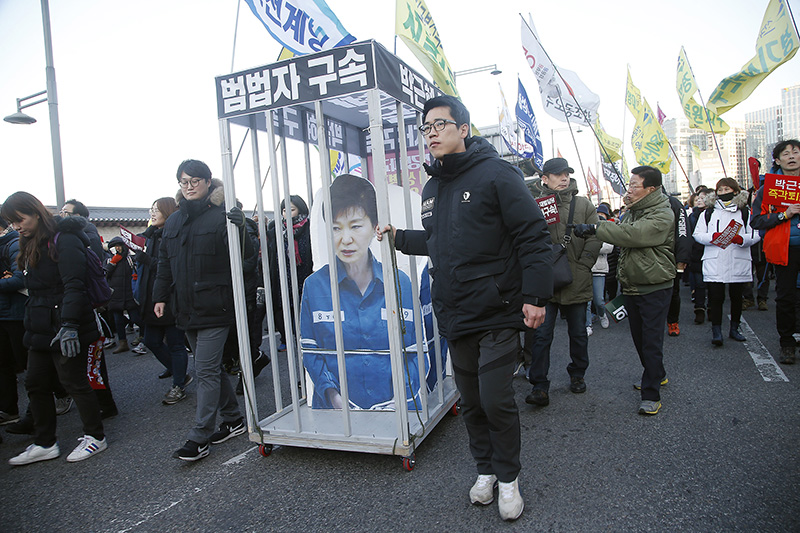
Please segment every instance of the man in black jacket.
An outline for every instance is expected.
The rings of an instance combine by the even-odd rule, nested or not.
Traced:
[[[469,492],[471,503],[487,505],[494,500],[493,487],[499,481],[499,508],[502,519],[513,520],[520,516],[525,507],[517,485],[520,466],[520,423],[512,383],[515,360],[520,347],[519,334],[525,327],[538,328],[544,321],[546,300],[552,296],[552,276],[550,238],[546,223],[535,201],[528,192],[519,171],[499,158],[493,147],[482,138],[471,138],[469,113],[460,101],[449,95],[428,100],[424,107],[421,131],[436,162],[425,169],[431,177],[423,190],[421,216],[424,230],[395,230],[389,225],[383,231],[393,231],[396,249],[411,255],[429,255],[432,261],[432,299],[441,333],[449,342],[456,384],[461,395],[462,412],[470,440],[470,449],[477,464],[478,478]]]
[[[677,265],[677,274],[673,283],[673,290],[667,316],[668,336],[678,336],[680,332],[679,324],[680,308],[680,286],[682,274],[691,260],[692,245],[694,240],[688,229],[688,217],[682,203],[676,198],[667,193],[662,185],[662,191],[669,199],[671,208],[675,217],[674,235],[675,239],[674,252]]]
[[[222,369],[221,362],[226,339],[235,319],[232,280],[227,240],[226,214],[224,210],[224,193],[220,180],[212,180],[211,170],[202,161],[186,160],[179,167],[176,174],[181,188],[176,198],[180,208],[167,219],[163,231],[156,281],[153,290],[154,312],[157,317],[163,316],[167,304],[171,305],[176,318],[176,326],[185,331],[195,359],[195,372],[198,383],[196,421],[185,445],[174,453],[173,457],[188,461],[195,461],[209,455],[209,444],[219,444],[246,431],[233,387]],[[235,207],[227,215],[240,230],[245,258],[254,253],[251,239],[244,235],[245,222],[243,212]],[[219,429],[214,432],[218,410],[222,419]]]

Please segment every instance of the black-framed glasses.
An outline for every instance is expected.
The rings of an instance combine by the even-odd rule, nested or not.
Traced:
[[[200,183],[205,180],[202,178],[191,178],[187,180],[183,179],[179,180],[179,184],[182,189],[187,189],[190,183],[193,189],[198,187]]]
[[[420,132],[424,135],[428,135],[432,130],[439,132],[445,128],[447,124],[452,124],[457,125],[457,121],[446,119],[436,119],[431,123],[427,123],[422,125],[418,128]]]
[[[66,211],[66,209],[62,208],[59,214],[62,216],[72,216],[76,214],[74,212]]]

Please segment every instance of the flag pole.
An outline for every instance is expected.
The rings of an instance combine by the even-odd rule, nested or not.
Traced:
[[[723,172],[723,176],[727,179],[727,175],[724,163],[714,129],[710,119],[709,112],[704,102],[698,83],[697,86],[697,94],[700,99],[702,107],[703,107],[712,138],[718,154]],[[684,54],[686,58],[686,62],[692,76],[696,84],[696,78],[684,48]]]
[[[564,103],[563,96],[559,87],[556,84],[556,89],[562,104],[562,107],[564,110],[564,116],[567,123],[576,152],[578,159],[579,163],[587,190],[587,194],[590,198],[590,189],[587,178],[585,169],[583,168],[582,159],[580,153],[574,133],[572,129],[571,123],[566,112],[566,106],[563,105]]]
[[[524,18],[521,13],[518,13],[522,20],[553,66],[554,70],[564,84],[567,85],[567,84],[557,67],[542,44],[538,37]],[[570,93],[575,103],[598,142],[605,153],[607,159],[610,161],[610,157],[600,141],[599,137],[596,132],[586,112],[572,93]],[[627,190],[624,179],[614,165],[612,163],[615,172],[620,179],[620,181],[624,189]],[[563,104],[563,99],[561,96],[560,88],[557,87],[558,92]],[[567,120],[568,126],[570,122]],[[580,155],[578,155],[579,159],[580,161]]]
[[[667,140],[668,146],[672,152],[676,162],[678,163],[688,183],[690,192],[692,193],[694,192],[694,188],[691,183],[689,179],[688,175],[682,165],[672,145],[668,139]]]

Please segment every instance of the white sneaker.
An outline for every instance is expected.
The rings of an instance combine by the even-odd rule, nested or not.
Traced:
[[[89,435],[86,435],[79,439],[80,443],[67,458],[67,462],[76,462],[84,460],[91,456],[103,451],[107,448],[107,442],[105,437],[100,441]]]
[[[601,326],[604,330],[608,328],[610,323],[607,315],[604,315],[600,317],[600,322]]]
[[[137,354],[142,355],[147,353],[147,350],[143,343],[139,343],[137,346],[131,349],[131,352]]]
[[[587,326],[586,330],[587,334],[587,336],[591,336],[593,333],[593,328],[591,326]]]
[[[499,499],[498,504],[500,515],[503,520],[515,520],[520,517],[524,509],[524,502],[519,491],[518,478],[512,482],[508,483],[499,482]]]
[[[29,445],[24,452],[8,460],[9,464],[15,466],[29,464],[35,462],[54,459],[60,456],[60,450],[58,444],[56,443],[50,447],[44,447],[33,444]]]
[[[492,474],[493,475],[479,475],[476,481],[469,491],[470,500],[472,504],[488,505],[494,501],[494,497],[493,493],[497,480],[496,476]]]

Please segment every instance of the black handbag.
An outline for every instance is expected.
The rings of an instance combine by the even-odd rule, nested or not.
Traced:
[[[554,293],[572,283],[573,278],[567,255],[567,246],[571,241],[572,225],[574,218],[575,196],[573,197],[570,204],[570,212],[565,234],[561,243],[551,244],[553,255],[552,263],[553,273],[553,291]]]

